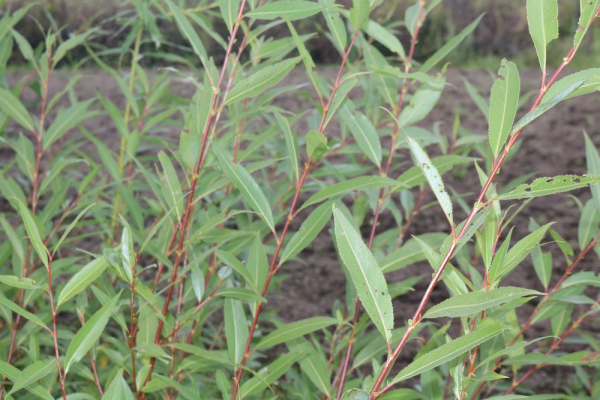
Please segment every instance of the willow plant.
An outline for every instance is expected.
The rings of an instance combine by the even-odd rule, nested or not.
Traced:
[[[503,59],[488,102],[468,81],[466,87],[489,126],[488,132],[472,132],[462,126],[459,110],[453,124],[440,125],[429,116],[443,96],[451,96],[445,59],[477,29],[483,14],[426,59],[418,59],[419,32],[441,0],[419,0],[406,8],[402,22],[392,20],[399,1],[353,0],[350,8],[331,0],[199,0],[136,0],[113,17],[128,33],[119,48],[102,48],[95,39],[107,33],[95,26],[66,38],[56,26],[46,33],[44,43],[35,48],[14,28],[33,5],[5,12],[0,20],[1,197],[0,292],[0,398],[13,399],[254,399],[281,398],[365,400],[370,399],[600,399],[599,339],[591,333],[598,322],[600,276],[582,268],[582,260],[598,252],[600,237],[600,155],[588,134],[567,140],[585,143],[588,174],[534,178],[525,174],[507,182],[499,172],[520,168],[511,160],[535,122],[560,103],[600,90],[600,68],[565,72],[600,13],[600,0],[582,1],[572,47],[562,60],[548,60],[547,46],[558,37],[558,0],[528,0],[522,4],[540,66],[538,95],[524,96],[517,64]],[[277,287],[288,268],[304,268],[311,275],[311,265],[298,266],[319,235],[331,236],[347,281],[345,300],[332,305],[332,313],[286,323],[277,316]],[[513,235],[515,217],[536,198],[575,190],[579,217],[578,238],[563,238],[542,215],[533,217],[527,235]],[[529,378],[546,365],[566,369],[577,383],[558,394],[539,394]],[[333,76],[315,65],[308,48],[314,35],[326,36],[341,59]],[[414,235],[411,228],[425,208],[435,208],[447,229]],[[458,169],[473,174],[481,186],[460,194],[444,183],[444,174]],[[90,96],[79,83],[89,74],[90,67],[117,90],[121,101],[101,90]],[[400,320],[392,304],[404,304],[407,294],[421,298],[410,320]],[[538,280],[514,288],[503,283],[518,271],[532,267]],[[68,73],[57,67],[74,48],[89,56]],[[21,75],[6,70],[16,47],[32,73]],[[398,281],[393,273],[419,262],[427,272]],[[166,39],[161,30],[176,26],[185,46]],[[303,106],[286,110],[282,97],[298,100]],[[150,68],[143,58],[160,59],[161,68]],[[290,73],[304,77],[302,84],[290,84]],[[434,290],[446,299],[432,304]],[[553,262],[553,255],[562,254],[561,266]]]

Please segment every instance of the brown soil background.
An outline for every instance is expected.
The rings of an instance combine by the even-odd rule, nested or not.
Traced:
[[[506,163],[496,181],[499,187],[521,174],[534,173],[538,176],[551,176],[570,173],[586,174],[585,150],[582,132],[586,130],[594,142],[600,147],[600,135],[598,124],[600,95],[589,95],[564,102],[527,128],[522,137],[523,145],[516,155]],[[331,237],[331,223],[310,247],[299,256],[304,263],[291,263],[280,272],[289,276],[280,285],[280,290],[271,290],[269,308],[277,310],[279,316],[288,322],[319,315],[330,315],[335,299],[343,300],[346,284]],[[483,97],[487,99],[495,74],[487,71],[449,71],[448,76],[449,85],[434,111],[420,125],[430,129],[435,121],[442,121],[442,132],[449,132],[452,126],[455,108],[460,106],[462,125],[475,134],[487,135],[487,123],[464,89],[463,76],[478,87]],[[513,223],[516,227],[513,237],[519,238],[527,234],[528,220],[533,217],[540,223],[555,221],[554,228],[577,249],[577,230],[580,214],[574,201],[565,194],[535,199]],[[115,82],[105,74],[92,71],[81,71],[83,77],[75,87],[80,99],[92,98],[97,91],[123,108],[125,103]],[[559,373],[560,369],[548,368],[536,373],[530,381],[538,393],[556,392],[569,383],[574,373]],[[414,292],[396,299],[394,305],[396,326],[401,326],[414,312],[429,281],[426,276],[416,287]],[[414,235],[434,231],[447,230],[447,223],[437,207],[431,207],[420,214],[407,234]],[[445,181],[459,193],[472,193],[466,200],[470,204],[481,188],[474,169],[470,165],[465,178],[456,177],[452,170],[445,175]],[[89,122],[86,127],[113,149],[117,148],[119,140],[109,116],[101,116]],[[503,284],[542,289],[528,257]],[[393,282],[419,274],[431,274],[428,264],[419,263],[389,275],[388,281]],[[537,91],[539,86],[539,71],[521,71],[522,93]],[[555,245],[548,245],[545,249],[553,249],[554,275],[551,286],[565,270],[567,264]],[[277,105],[294,112],[300,111],[309,105],[298,97],[280,97]],[[49,92],[58,93],[70,76],[69,72],[59,71],[53,79]],[[598,257],[591,252],[578,269],[598,271]],[[444,285],[438,285],[429,304],[435,304],[448,297]],[[181,82],[173,86],[180,96],[192,96],[193,85]],[[305,75],[302,70],[295,70],[284,84],[305,82]],[[548,331],[548,324],[543,323],[533,327],[526,336],[534,337]],[[174,128],[164,133],[164,137],[176,146],[179,130]],[[400,363],[406,363],[416,350],[416,344],[403,353]],[[378,232],[391,228],[392,219],[383,216]],[[520,318],[527,318],[535,302],[521,307]],[[22,99],[28,106],[36,101],[34,94],[25,92]],[[337,125],[333,123],[326,133],[330,138],[339,134]],[[584,328],[599,333],[599,322],[590,322]],[[13,155],[4,147],[0,152],[0,160],[6,160]],[[587,189],[574,193],[583,201],[590,197]],[[372,217],[367,215],[363,228],[366,237]],[[466,215],[455,206],[456,220],[462,220]],[[322,69],[321,73],[333,79],[334,70]],[[299,136],[304,134],[304,124],[296,126]],[[9,80],[22,79],[23,73],[15,73]],[[297,229],[302,221],[299,217],[292,228]],[[83,148],[95,152],[93,144]],[[427,201],[433,201],[433,196],[429,195]],[[518,117],[525,113],[523,108]]]

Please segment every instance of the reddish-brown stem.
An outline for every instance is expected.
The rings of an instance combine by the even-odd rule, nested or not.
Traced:
[[[424,0],[419,3],[419,8],[416,27],[411,39],[409,54],[406,60],[405,67],[405,72],[409,73],[416,46],[418,34],[423,21],[423,14],[426,1]],[[338,388],[337,396],[337,400],[340,400],[345,382],[349,363],[354,343],[355,329],[352,328],[349,342],[342,368],[342,372]],[[381,188],[379,194],[377,203],[374,215],[368,245],[368,249],[372,248],[382,207],[384,201],[385,189]],[[379,170],[388,177],[396,147],[395,146],[399,130],[399,125],[395,123],[392,133],[388,155],[384,170]],[[400,97],[393,116],[397,119],[402,110],[405,95],[407,91],[407,84],[408,80],[405,76],[403,80],[400,92]],[[360,300],[357,297],[354,309],[355,309],[354,326],[360,317],[361,307]]]
[[[429,299],[447,264],[452,257],[458,245],[458,243],[464,236],[470,224],[477,213],[483,208],[482,203],[487,192],[510,150],[520,136],[523,130],[521,129],[512,135],[504,149],[500,157],[495,159],[491,172],[487,180],[461,230],[455,237],[440,266],[426,290],[420,303],[412,319],[412,323],[408,327],[399,343],[394,350],[392,354],[390,354],[379,375],[371,392],[370,398],[373,399],[390,389],[392,385],[389,385],[382,390],[379,390],[415,327],[420,323],[421,316]],[[542,88],[530,110],[531,111],[539,105],[544,95],[548,89],[555,82],[561,71],[565,68],[575,55],[576,49],[572,48],[548,83],[546,87]]]
[[[52,267],[52,256],[49,254],[48,259],[47,273],[48,279],[48,290],[51,309],[52,315],[53,329],[52,334],[54,343],[56,362],[57,362],[58,376],[61,388],[63,400],[66,400],[66,393],[64,385],[65,380],[65,376],[62,370],[60,362],[59,345],[58,346],[57,327],[56,318],[57,312],[56,308],[54,304],[53,294],[52,277],[51,273]]]
[[[589,312],[585,313],[576,320],[562,335],[559,340],[555,341],[550,348],[545,354],[550,355],[578,328],[584,321],[592,315],[596,313],[600,312],[600,310],[596,310],[596,312],[589,314],[593,309],[599,306],[600,302],[600,297],[590,308]],[[541,368],[545,364],[537,364],[532,367],[517,381],[513,383],[513,385],[503,394],[506,396],[512,393],[526,380],[536,371]]]
[[[296,207],[305,181],[311,167],[312,158],[309,158],[306,163],[301,177],[296,186],[296,190],[284,227],[280,236],[277,240],[277,245],[262,292],[263,298],[266,294],[271,280],[281,266],[278,262],[281,249],[290,225],[296,215]],[[323,110],[323,115],[319,125],[318,132],[322,134],[324,130],[327,117],[334,97],[340,85],[340,81],[348,58],[360,32],[356,30],[347,49],[344,53],[338,73],[328,101]],[[250,348],[254,332],[256,328],[263,304],[262,302],[258,302],[250,329],[241,365],[245,366],[248,359],[251,353]],[[234,371],[234,382],[231,399],[235,400],[243,374],[244,369],[240,368],[239,370]]]
[[[588,252],[594,248],[600,238],[600,233],[595,236],[587,247],[581,251],[577,258],[568,266],[559,280],[550,291],[547,292],[528,318],[519,331],[506,347],[513,346],[531,326],[535,318],[545,303],[559,290],[566,279],[580,263]],[[486,382],[482,382],[476,389],[471,396],[471,399],[475,399],[477,395],[481,392],[486,385]],[[497,370],[506,356],[501,356],[490,370],[494,371]]]

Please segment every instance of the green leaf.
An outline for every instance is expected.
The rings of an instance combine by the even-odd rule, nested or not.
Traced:
[[[227,342],[227,346],[230,358],[235,364],[240,364],[244,356],[245,348],[249,333],[248,329],[248,325],[243,307],[241,301],[228,298],[225,302],[224,312],[225,316],[225,334]]]
[[[552,223],[549,223],[539,228],[522,239],[506,253],[505,258],[496,260],[497,256],[494,260],[490,269],[490,281],[496,281],[503,276],[504,276],[514,269],[531,251],[539,245]],[[500,253],[501,249],[497,252]]]
[[[336,319],[327,317],[314,317],[283,325],[276,329],[265,337],[256,345],[256,349],[264,349],[296,339],[310,333],[320,330],[329,326],[338,324],[341,322]]]
[[[9,396],[13,393],[34,384],[52,372],[58,367],[55,359],[51,359],[44,361],[38,361],[29,365],[23,370],[15,381],[14,385],[8,394]]]
[[[254,290],[238,287],[230,287],[219,290],[216,294],[217,295],[228,298],[253,302],[261,302],[266,303],[267,299],[257,294]]]
[[[526,8],[527,12],[527,18],[529,29],[538,57],[542,73],[546,73],[547,46],[551,41],[558,38],[558,5],[557,0],[527,0]]]
[[[398,270],[412,264],[427,259],[420,244],[415,238],[411,238],[398,249],[388,255],[380,264],[382,272],[386,273]],[[447,236],[445,233],[429,233],[418,236],[419,239],[432,247],[438,248],[443,243]]]
[[[332,118],[335,116],[338,109],[344,102],[348,97],[349,92],[356,86],[358,82],[358,78],[351,78],[345,80],[338,88],[334,95],[328,110],[323,129],[327,127]]]
[[[33,247],[38,255],[43,264],[48,268],[49,263],[48,260],[48,251],[43,242],[36,224],[33,218],[31,211],[20,201],[18,201],[19,212],[20,212],[26,230]]]
[[[400,182],[389,178],[378,176],[363,176],[331,185],[313,195],[302,205],[301,210],[309,206],[331,198],[335,196],[345,195],[346,194],[353,191],[373,189],[378,189],[389,186],[395,188],[405,186]]]
[[[340,256],[343,262],[351,276],[359,298],[363,306],[373,322],[388,343],[390,343],[393,326],[393,308],[391,298],[384,275],[371,252],[363,241],[360,235],[340,210],[333,206],[335,236]]]
[[[455,165],[469,163],[473,161],[473,158],[455,155],[443,155],[432,159],[433,165],[440,173],[444,173],[450,171]],[[422,170],[419,166],[413,166],[399,176],[397,180],[402,183],[408,188],[416,187],[426,182],[427,180]]]
[[[587,134],[584,132],[585,143],[586,153],[586,158],[588,173],[593,175],[600,176],[600,156],[597,151],[596,147]],[[590,187],[596,208],[600,211],[600,184],[592,184]]]
[[[254,291],[258,293],[258,290],[263,288],[257,288],[254,284],[254,277],[250,273],[245,265],[240,262],[233,254],[226,252],[222,250],[217,250],[215,253],[218,258],[227,265],[244,277],[247,283],[252,287]]]
[[[286,19],[290,21],[304,19],[321,12],[323,6],[317,3],[301,0],[292,1],[284,0],[263,5],[247,13],[245,17],[257,19],[272,20],[278,18]]]
[[[543,252],[538,247],[532,251],[531,256],[536,274],[544,287],[547,291],[552,273],[552,253],[548,252]]]
[[[600,175],[585,175],[581,176],[573,175],[560,175],[562,176],[538,178],[530,184],[522,184],[512,191],[507,193],[495,196],[492,200],[510,200],[532,198],[570,191],[584,187],[588,185],[600,182]]]
[[[434,166],[429,157],[417,141],[411,138],[405,133],[410,149],[417,162],[417,164],[422,171],[426,178],[448,220],[452,226],[454,225],[453,218],[453,208],[451,199],[445,189],[443,181],[436,167]]]
[[[291,130],[288,120],[279,113],[277,112],[275,116],[279,125],[283,131],[287,149],[288,151],[290,163],[292,169],[292,173],[297,183],[300,178],[300,173],[298,165],[299,158],[298,141],[297,135]]]
[[[588,80],[581,80],[571,85],[561,92],[547,101],[543,102],[534,109],[519,120],[513,127],[511,135],[513,135],[525,128],[528,124],[532,122],[548,111],[553,107],[574,93],[584,85]]]
[[[482,18],[484,14],[481,14],[477,19],[470,24],[457,35],[454,37],[443,46],[434,53],[428,60],[424,62],[420,69],[421,72],[426,72],[430,70],[434,67],[449,54],[469,35],[473,32],[478,25]]]
[[[365,115],[358,111],[352,112],[345,106],[342,114],[344,123],[347,125],[352,135],[360,148],[374,164],[380,167],[381,165],[382,152],[380,140],[376,129]]]
[[[408,106],[405,107],[398,118],[397,123],[403,128],[416,123],[424,119],[433,109],[439,99],[444,88],[445,80],[437,80],[437,81],[424,84],[418,89],[412,97]]]
[[[10,275],[0,275],[0,282],[8,286],[24,289],[38,289],[40,288],[33,279],[27,278],[20,278],[16,276]]]
[[[228,178],[242,194],[248,204],[265,222],[272,232],[274,229],[274,222],[270,205],[264,193],[259,187],[250,174],[239,164],[234,164],[229,155],[215,143],[212,147],[215,154],[223,171]]]
[[[43,328],[48,329],[46,325],[40,318],[24,309],[16,304],[12,301],[6,298],[2,291],[0,291],[0,305],[5,307],[19,315]]]
[[[10,91],[0,88],[0,110],[6,114],[21,126],[32,132],[34,131],[34,126],[33,121],[30,115],[17,97],[13,95]]]
[[[405,25],[410,34],[411,37],[413,37],[415,33],[417,24],[418,22],[419,12],[421,4],[420,0],[418,0],[413,4],[406,9],[404,19]]]
[[[460,356],[466,352],[496,336],[509,327],[489,318],[482,321],[476,330],[451,341],[425,354],[414,361],[401,371],[389,384],[395,384],[433,369],[450,361]]]
[[[324,154],[327,149],[327,138],[321,133],[315,130],[311,130],[307,135],[306,140],[306,151],[309,158],[317,160]]]
[[[78,214],[76,218],[69,224],[54,247],[52,252],[54,255],[69,234],[75,226],[78,226],[78,222],[86,213],[89,209],[96,205],[96,203],[93,203],[88,206]]]
[[[85,324],[75,335],[71,341],[66,354],[64,363],[65,367],[65,374],[67,374],[71,366],[81,360],[98,340],[101,336],[110,318],[114,314],[114,309],[120,297],[120,292],[109,301],[88,320]]]
[[[314,385],[324,394],[329,395],[331,384],[331,373],[328,368],[328,362],[324,353],[319,349],[315,349],[306,339],[298,339],[288,346],[290,351],[307,355],[299,360],[300,368],[307,376]]]
[[[314,210],[302,224],[299,229],[290,240],[284,248],[279,265],[290,259],[299,253],[310,244],[311,244],[327,223],[331,217],[332,213],[332,202],[328,202],[321,205]]]
[[[121,368],[114,377],[102,397],[102,400],[112,400],[116,399],[123,400],[133,400],[135,398],[123,376],[123,371]]]
[[[94,28],[79,34],[71,37],[65,41],[60,44],[54,52],[52,58],[53,65],[56,66],[59,61],[67,54],[67,52],[79,46],[84,44],[88,40],[89,36],[98,31],[98,28]]]
[[[202,64],[206,67],[208,58],[205,48],[199,36],[191,24],[186,17],[182,9],[171,1],[173,0],[166,0],[167,4],[174,16],[178,27],[183,36],[189,41],[195,53],[199,58]]]
[[[139,316],[138,320],[139,326],[138,331],[135,337],[136,343],[136,347],[145,346],[145,345],[154,344],[159,320],[156,312],[153,307],[149,304],[144,304],[141,308],[139,312]]]
[[[370,12],[370,4],[369,0],[352,0],[353,6],[350,11],[350,21],[355,30],[358,30],[362,28],[364,24],[368,21]]]
[[[489,120],[489,110],[490,106],[488,102],[483,98],[475,86],[474,86],[469,82],[463,78],[464,85],[467,92],[477,107],[481,112],[485,116],[486,120]]]
[[[205,286],[205,281],[203,272],[199,265],[196,264],[192,266],[191,273],[191,280],[194,293],[199,303],[202,299],[204,294]]]
[[[121,263],[126,276],[128,282],[132,282],[133,280],[135,261],[135,255],[133,247],[133,237],[132,233],[131,228],[125,219],[121,217],[121,221],[123,228],[121,238]]]
[[[577,83],[583,81],[582,85],[565,97],[567,99],[595,92],[600,90],[600,68],[591,68],[574,73],[563,78],[554,83],[546,92],[543,97],[540,104],[543,104],[568,88],[572,85]]]
[[[575,33],[574,40],[574,49],[577,50],[589,28],[594,20],[600,6],[600,0],[586,0],[580,2],[581,8],[581,12],[580,17],[578,23],[578,27]]]
[[[219,0],[219,5],[221,14],[228,28],[228,32],[232,32],[233,27],[237,20],[238,15],[240,10],[240,0]]]
[[[320,3],[324,5],[323,12],[327,25],[331,34],[334,38],[339,51],[345,51],[347,44],[347,34],[344,22],[340,16],[340,11],[335,7],[335,0],[320,0]]]
[[[497,157],[509,136],[517,112],[520,89],[520,80],[519,73],[515,64],[502,59],[502,64],[499,72],[500,78],[496,80],[492,88],[489,112],[489,137],[490,145],[495,158]]]
[[[406,59],[406,55],[403,47],[401,43],[398,38],[389,31],[389,30],[374,21],[370,20],[363,25],[362,29],[371,37],[377,41],[382,44],[389,50],[398,55],[401,59]]]
[[[369,400],[370,396],[368,392],[364,390],[360,389],[349,389],[342,394],[341,400]]]
[[[62,289],[58,297],[56,308],[58,309],[60,306],[73,297],[84,290],[105,271],[109,264],[107,260],[103,257],[99,257],[86,265],[73,276]]]
[[[600,220],[600,211],[592,200],[590,200],[585,205],[582,211],[578,226],[578,243],[580,250],[585,249],[599,230]]]
[[[175,208],[178,221],[181,220],[183,212],[183,194],[180,182],[175,169],[170,159],[162,149],[158,154],[159,160],[163,169],[164,177],[166,185],[162,186],[165,197],[170,208]]]
[[[95,99],[91,99],[86,101],[74,104],[69,108],[60,110],[51,126],[43,133],[43,148],[47,149],[71,129],[82,122],[98,114],[94,112],[88,112],[88,108]]]
[[[240,398],[245,398],[258,393],[266,387],[272,384],[289,370],[293,364],[303,357],[305,355],[301,353],[287,353],[278,357],[278,359],[260,370],[257,376],[254,377],[243,383],[240,388]]]
[[[25,262],[25,251],[21,239],[17,234],[13,227],[8,221],[3,214],[0,214],[0,225],[3,229],[3,233],[7,236],[11,244],[13,251],[17,256],[21,263],[24,264]],[[10,189],[9,188],[8,184],[0,178],[0,193],[4,194],[6,189]]]
[[[539,291],[513,287],[503,287],[484,291],[480,291],[457,295],[450,298],[434,306],[425,313],[424,318],[435,318],[448,317],[453,318],[471,315],[522,297],[542,295]]]
[[[263,67],[257,72],[241,80],[233,86],[225,102],[225,105],[241,101],[241,100],[257,96],[267,89],[271,88],[285,78],[289,73],[301,59],[301,57],[288,59],[270,66]],[[268,3],[271,4],[280,4],[278,3]]]

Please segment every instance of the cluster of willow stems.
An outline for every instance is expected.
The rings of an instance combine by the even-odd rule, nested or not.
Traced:
[[[175,256],[162,313],[166,317],[177,287],[178,291],[177,311],[181,311],[185,278],[179,274],[180,266],[186,264],[188,253],[184,243],[188,237],[194,208],[200,199],[195,198],[196,186],[213,139],[218,132],[218,125],[241,55],[246,48],[250,29],[248,25],[235,54],[234,47],[244,15],[246,0],[242,0],[236,21],[232,27],[222,67],[217,82],[211,82],[213,93],[210,112],[202,134],[201,149],[190,179],[190,184],[182,218],[175,228],[169,242],[167,256]],[[381,387],[414,330],[422,321],[421,317],[435,287],[474,216],[488,204],[484,202],[487,192],[511,149],[522,133],[518,131],[512,136],[499,157],[495,159],[489,176],[462,228],[458,233],[452,225],[453,241],[440,266],[427,288],[413,317],[397,346],[389,351],[387,359],[371,390],[370,398],[374,399],[391,389],[391,385]],[[298,214],[297,204],[307,177],[320,162],[309,157],[300,176],[272,207],[277,208],[290,192],[294,192],[288,214],[280,234],[272,232],[277,244],[261,294],[264,298],[272,279],[282,265],[279,261],[279,255],[290,225]],[[35,165],[31,166],[33,177],[30,203],[32,214],[36,214],[39,187],[45,174],[42,160],[47,154],[42,145],[42,138],[46,117],[49,83],[53,70],[51,49],[48,49],[48,76],[42,83],[42,98],[38,129],[31,131],[37,143],[35,150]],[[138,399],[145,399],[145,393],[140,389],[151,380],[156,359],[151,357],[149,370],[143,382],[137,382],[134,345],[139,326],[135,320],[135,284],[137,277],[135,269],[140,257],[138,253],[132,266],[129,337],[128,343],[131,353],[133,387]],[[599,242],[599,234],[592,241],[565,270],[564,274],[552,289],[547,292],[518,333],[506,347],[513,345],[527,330],[542,307],[560,287],[585,256]],[[353,321],[345,354],[341,359],[333,384],[337,386],[337,399],[341,398],[346,380],[356,332],[355,328],[360,316],[360,301],[356,299]],[[53,339],[62,397],[66,400],[65,377],[60,361],[52,279],[52,266],[53,254],[49,254],[47,270],[49,299],[52,313],[53,329],[47,329]],[[213,298],[223,282],[219,280],[214,288],[203,300],[198,302],[192,313],[183,321],[176,320],[173,331],[163,338],[162,332],[164,325],[163,318],[159,320],[154,344],[163,346],[172,338],[177,341],[179,331]],[[321,99],[323,114],[317,131],[323,134],[334,96],[343,81],[342,76],[359,33],[356,29],[346,49],[342,51],[342,60],[329,99],[325,102]],[[247,361],[253,353],[252,340],[263,306],[263,302],[258,302],[251,324],[241,367],[234,370],[231,399],[236,399]],[[549,80],[543,74],[541,87],[531,110],[539,105],[544,95],[576,54],[577,48],[572,48]],[[409,53],[404,61],[404,72],[410,72],[420,29],[424,21],[426,1],[422,0],[419,5],[416,27],[411,38]],[[551,354],[588,318],[598,311],[596,303],[571,324],[560,338],[556,338],[546,354]],[[82,195],[78,192],[73,201],[63,209],[51,232],[44,240],[45,246],[55,236],[67,215],[75,208]],[[383,203],[386,197],[385,189],[380,189],[367,247],[372,248]],[[387,160],[381,173],[386,176],[390,173],[400,127],[395,123],[391,137]],[[134,47],[129,86],[133,90],[143,28],[140,23]],[[15,342],[22,318],[18,314],[11,327],[11,339],[7,357],[7,363],[14,363]],[[405,235],[423,203],[427,192],[425,188],[420,194],[417,204],[400,232],[400,240]],[[410,88],[408,79],[404,77],[400,90],[399,100],[393,114],[396,119],[401,113],[405,96]],[[32,245],[28,243],[22,277],[30,275],[36,267],[32,254]],[[543,364],[532,367],[505,392],[511,394]],[[114,227],[120,230],[117,216],[123,205],[118,190],[113,206]],[[97,373],[96,359],[89,353],[95,382],[101,396],[103,392]],[[335,341],[345,337],[336,330],[332,339],[329,367],[333,368]],[[463,365],[469,364],[468,376],[473,376],[476,350],[467,356]],[[119,173],[125,172],[125,138],[123,138],[119,160]],[[234,151],[234,163],[236,158],[245,118],[238,127]],[[213,252],[205,284],[208,285],[210,274],[216,269],[216,259]],[[485,389],[487,382],[482,382],[471,396],[473,400]],[[154,289],[160,280],[165,265],[160,264],[154,282]],[[24,290],[20,289],[15,299],[18,306],[23,306]],[[187,341],[191,343],[198,326],[197,320],[188,334]],[[145,108],[137,122],[137,127],[140,132],[147,111]],[[125,121],[129,125],[131,105],[128,100],[125,110]],[[342,147],[354,140],[350,139],[324,157],[332,157]],[[132,163],[130,159],[125,184],[131,181]],[[173,374],[176,351],[173,347],[170,373]],[[492,371],[500,368],[503,357],[494,364]],[[487,273],[484,279],[485,289],[491,286]],[[0,398],[3,394],[5,376],[0,387]],[[174,398],[178,392],[174,388],[168,395]],[[496,244],[502,232],[498,229]],[[228,65],[230,73],[226,80]],[[181,358],[187,354],[182,351]]]

